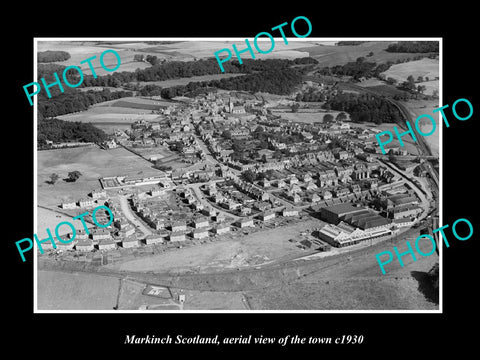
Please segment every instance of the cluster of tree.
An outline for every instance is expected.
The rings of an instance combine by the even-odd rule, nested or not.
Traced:
[[[86,110],[92,105],[98,103],[110,100],[120,99],[119,98],[132,96],[132,92],[128,91],[110,91],[108,88],[101,91],[91,91],[83,92],[77,89],[64,87],[64,93],[59,92],[51,97],[49,99],[43,91],[38,94],[38,112],[45,118],[50,118],[70,113]]]
[[[66,66],[58,64],[38,64],[37,67],[37,78],[39,79],[44,78],[48,85],[51,81],[54,81],[54,75],[52,74],[56,72],[60,79],[61,79],[63,71],[66,67]]]
[[[300,84],[302,80],[301,73],[292,68],[287,68],[283,69],[277,69],[254,73],[241,76],[201,82],[191,82],[184,86],[178,86],[162,89],[161,94],[163,98],[169,99],[178,96],[185,95],[192,96],[191,92],[195,91],[202,88],[211,87],[228,90],[259,92],[266,92],[281,95],[286,95],[292,92],[294,88]]]
[[[416,81],[412,75],[409,75],[406,81],[402,82],[399,86],[399,88],[408,91],[412,92],[416,91],[420,93],[422,93],[426,90],[426,86],[424,85],[416,85]],[[419,76],[417,79],[417,82],[422,82],[424,81],[423,77]]]
[[[388,69],[393,63],[388,63],[378,64],[374,62],[369,62],[363,57],[358,57],[355,62],[349,62],[344,65],[338,65],[331,67],[325,67],[321,69],[318,73],[322,75],[329,75],[350,76],[357,80],[362,77],[368,78],[375,77],[379,77],[380,74]]]
[[[303,137],[300,133],[294,132],[288,134],[284,134],[280,132],[271,132],[268,127],[266,129],[262,126],[257,126],[252,133],[253,138],[260,141],[257,145],[257,148],[265,149],[269,148],[267,139],[269,138],[276,141],[288,144],[292,144],[297,143],[303,141]]]
[[[427,53],[432,52],[439,53],[439,41],[400,41],[400,42],[389,45],[386,49],[387,52],[404,53]]]
[[[246,181],[252,183],[255,181],[259,181],[265,179],[269,179],[269,180],[273,178],[274,171],[272,170],[267,170],[263,172],[257,172],[259,173],[253,172],[254,171],[248,169],[248,170],[243,171],[241,174],[242,178]]]
[[[305,57],[301,58],[296,58],[293,60],[293,64],[298,65],[314,64],[318,64],[318,61],[315,59],[311,57]]]
[[[298,93],[296,96],[296,101],[310,102],[320,102],[325,100],[326,99],[326,95],[325,91],[321,91],[311,88],[309,88],[309,89],[303,92]],[[293,108],[292,107],[292,112],[294,112]]]
[[[47,63],[60,61],[64,61],[70,59],[71,55],[68,52],[64,51],[53,51],[47,50],[49,51],[37,52],[37,59],[38,63]]]
[[[333,110],[348,112],[352,121],[360,123],[365,122],[372,122],[379,124],[386,122],[396,122],[401,119],[401,115],[397,107],[396,107],[384,98],[367,94],[341,93],[328,98],[323,107],[328,110],[332,109]]]
[[[162,171],[171,171],[173,169],[172,166],[166,165],[164,165],[162,160],[156,160],[155,163],[154,168],[155,168]]]
[[[71,172],[70,173],[69,171],[68,176],[64,181],[69,182],[74,182],[79,179],[81,175],[82,175],[80,171],[76,170]],[[46,182],[52,185],[54,185],[57,180],[59,179],[59,175],[55,173],[52,173],[50,176],[50,180]]]
[[[335,45],[340,46],[352,46],[359,45],[367,42],[365,41],[340,41]]]
[[[68,178],[65,180],[68,182],[76,182],[76,180],[78,180],[81,175],[82,175],[80,171],[76,170],[68,173]]]
[[[57,85],[49,88],[51,98],[48,97],[46,91],[42,89],[37,96],[38,100],[38,109],[39,115],[43,118],[50,118],[74,112],[86,110],[91,105],[105,101],[117,99],[124,97],[132,96],[132,91],[116,91],[112,92],[107,89],[100,91],[94,91],[90,90],[85,92],[77,88],[73,88],[63,85],[63,93]],[[38,79],[44,78],[47,84],[52,84],[55,80],[53,73],[57,73],[62,82],[63,72],[66,67],[62,65],[54,64],[38,64],[37,71]],[[72,68],[65,74],[70,83],[74,83],[78,82],[75,77],[80,76]]]
[[[160,96],[161,94],[162,87],[157,85],[152,84],[148,84],[146,85],[140,89],[139,94],[142,96]]]
[[[73,122],[65,121],[54,118],[50,119],[39,119],[37,127],[37,139],[39,148],[48,148],[47,139],[56,143],[63,142],[101,142],[107,139],[107,134],[89,123]]]
[[[257,176],[256,173],[249,169],[242,172],[241,175],[243,179],[244,180],[250,183],[252,183],[256,180]]]

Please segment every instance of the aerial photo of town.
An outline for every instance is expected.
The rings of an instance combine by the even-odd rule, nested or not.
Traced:
[[[404,147],[395,136],[382,153],[375,134],[397,127],[406,131],[406,121],[414,124],[417,117],[439,107],[440,57],[438,41],[365,40],[291,39],[287,45],[277,42],[274,51],[251,58],[247,52],[241,63],[234,56],[220,68],[213,52],[223,48],[246,47],[242,40],[145,39],[141,40],[64,41],[37,39],[37,77],[52,81],[52,74],[73,65],[82,68],[83,81],[78,87],[50,88],[51,98],[43,90],[37,97],[36,233],[41,240],[63,220],[76,225],[75,237],[66,225],[59,229],[64,242],[44,242],[36,257],[36,305],[38,310],[171,311],[251,311],[439,310],[439,255],[403,257],[403,267],[396,258],[385,266],[384,275],[374,255],[395,247],[406,252],[405,240],[412,242],[421,234],[430,234],[439,224],[439,113],[434,114],[438,130],[430,136],[402,137]],[[93,208],[106,205],[115,218],[107,228],[96,227],[91,215]],[[109,72],[97,62],[101,54],[112,48],[122,60],[117,70]],[[79,81],[79,74],[71,68],[65,73],[72,84]],[[422,118],[419,127],[428,134],[433,124]],[[109,53],[103,59],[113,69],[117,59]],[[87,233],[81,221],[72,218],[86,212]],[[108,222],[108,211],[97,211],[96,218]],[[94,56],[93,69],[81,61]],[[428,254],[432,244],[420,243]]]

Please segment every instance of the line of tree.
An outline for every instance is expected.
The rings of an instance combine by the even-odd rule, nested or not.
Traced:
[[[63,72],[66,66],[57,64],[38,64],[37,69],[38,81],[41,85],[40,79],[44,77],[47,84],[51,84],[55,81],[54,72],[62,82],[63,94],[58,85],[52,86],[49,90],[52,98],[48,98],[46,90],[42,88],[41,92],[37,95],[38,103],[38,112],[42,118],[50,118],[70,113],[86,110],[93,104],[134,95],[131,91],[110,91],[108,88],[101,91],[83,91],[78,88],[72,88],[63,84]],[[74,84],[78,82],[78,73],[71,68],[66,74],[67,79],[70,83]]]
[[[292,68],[285,68],[265,71],[241,76],[201,82],[191,82],[186,85],[172,87],[162,89],[161,96],[168,99],[182,95],[191,96],[191,92],[204,88],[211,87],[227,90],[247,91],[256,92],[266,92],[281,95],[286,95],[292,92],[294,88],[300,84],[302,80],[302,76],[300,72]]]
[[[381,97],[369,94],[339,93],[336,95],[328,98],[323,107],[328,110],[332,110],[343,111],[350,114],[352,121],[357,123],[372,122],[379,124],[386,122],[389,123],[396,122],[402,119],[399,110],[395,106],[385,99]]]
[[[428,53],[432,52],[437,53],[439,52],[439,41],[400,41],[389,45],[386,49],[387,52],[402,53]]]
[[[140,89],[139,94],[142,96],[160,96],[161,94],[162,87],[157,85],[152,84],[148,84],[146,85]]]
[[[354,46],[362,44],[368,42],[366,41],[340,41],[335,44],[338,46]]]
[[[43,91],[38,94],[38,112],[45,118],[52,118],[61,115],[87,110],[91,105],[102,102],[132,96],[132,91],[110,91],[108,88],[101,91],[96,91],[90,90],[85,92],[75,89],[65,87],[64,93],[58,93],[49,98],[45,95]]]
[[[218,74],[222,74],[216,60],[211,58],[194,61],[175,61],[159,63],[145,69],[138,69],[133,72],[117,72],[103,76],[99,76],[95,79],[90,75],[85,76],[82,86],[105,86],[120,87],[127,83],[139,81],[149,82],[196,76]],[[242,73],[247,74],[269,70],[287,68],[293,65],[313,65],[319,63],[315,59],[309,57],[305,58],[298,58],[293,60],[287,59],[269,59],[261,60],[245,59],[241,65],[237,60],[229,61],[223,64],[226,73]]]
[[[37,52],[37,61],[40,63],[48,63],[68,60],[71,56],[68,52],[64,51],[54,51],[49,50],[41,52]]]
[[[39,149],[48,148],[47,140],[52,141],[55,143],[64,142],[102,142],[108,138],[107,134],[102,130],[97,128],[90,123],[72,122],[60,120],[55,118],[49,119],[42,119],[42,121],[38,121],[37,128],[37,141]]]

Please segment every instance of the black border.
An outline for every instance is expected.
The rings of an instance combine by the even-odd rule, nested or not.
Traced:
[[[60,15],[55,15],[52,7],[22,12],[21,35],[5,27],[6,45],[3,60],[8,67],[4,107],[6,128],[3,134],[7,144],[3,159],[7,212],[5,224],[4,258],[8,267],[4,295],[10,307],[4,309],[14,316],[8,332],[7,344],[18,349],[26,340],[38,352],[79,349],[84,354],[91,352],[128,355],[148,351],[162,357],[168,348],[178,355],[184,350],[215,352],[227,350],[237,353],[263,350],[294,355],[304,351],[313,351],[312,355],[358,353],[386,356],[400,352],[407,354],[432,353],[455,346],[465,351],[474,344],[474,332],[467,327],[475,307],[476,274],[474,270],[478,233],[478,216],[473,207],[477,200],[476,171],[476,133],[479,98],[473,87],[478,81],[475,31],[478,23],[474,16],[475,10],[458,2],[447,9],[436,9],[439,5],[422,8],[417,4],[401,3],[369,4],[346,4],[270,4],[262,11],[245,3],[201,4],[177,3],[172,10],[164,4],[132,4],[131,11],[119,4],[100,5],[90,4],[72,9],[60,5]],[[152,37],[212,36],[217,37],[249,37],[301,15],[308,16],[313,26],[311,37],[443,37],[443,104],[452,104],[457,98],[468,98],[475,108],[473,118],[463,122],[453,120],[449,129],[444,128],[443,147],[443,224],[450,224],[463,216],[474,224],[474,237],[464,242],[453,240],[450,248],[444,248],[444,314],[150,314],[33,314],[33,256],[29,254],[25,263],[21,262],[14,242],[33,233],[32,185],[33,159],[33,110],[26,101],[22,86],[33,79],[33,37],[113,37],[117,36]],[[228,346],[198,346],[124,345],[125,334],[162,336],[177,333],[188,335],[251,335],[277,336],[297,334],[301,336],[335,336],[345,334],[364,334],[365,342],[360,346]]]

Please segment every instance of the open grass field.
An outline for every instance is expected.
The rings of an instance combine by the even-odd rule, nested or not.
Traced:
[[[136,310],[141,307],[156,310],[178,310],[179,306],[175,302],[179,293],[186,295],[185,310],[245,310],[242,293],[238,292],[218,292],[172,289],[173,298],[161,298],[143,294],[146,284],[126,279],[121,280],[114,277],[104,276],[91,273],[75,273],[39,270],[37,274],[38,281],[37,304],[39,310],[112,310],[115,306],[119,310]]]
[[[119,286],[119,279],[112,277],[86,273],[67,273],[52,271],[43,271],[39,270],[37,273],[38,284],[37,282],[37,306],[39,310],[112,310],[116,305]]]
[[[97,104],[85,111],[58,116],[56,117],[62,120],[71,121],[88,122],[103,130],[108,134],[112,134],[116,128],[123,129],[128,129],[134,122],[139,120],[154,121],[159,119],[159,115],[154,113],[154,111],[167,106],[172,102],[164,101],[160,101],[145,99],[134,97],[128,97],[117,100],[113,100]]]
[[[141,158],[122,148],[108,150],[104,150],[97,147],[90,147],[88,148],[82,148],[60,149],[39,151],[37,155],[38,161],[38,184],[37,188],[38,204],[47,207],[55,207],[64,201],[69,200],[77,200],[86,196],[90,191],[101,187],[99,177],[122,175],[158,174],[163,172],[152,168],[151,163]],[[69,172],[76,170],[80,171],[82,175],[76,182],[70,183],[63,180]],[[59,180],[53,185],[46,183],[53,172],[59,174]]]
[[[427,75],[432,80],[439,76],[439,61],[436,59],[431,59],[425,58],[420,60],[406,62],[404,63],[392,65],[388,70],[383,73],[386,78],[391,77],[395,79],[399,82],[406,81],[408,76],[412,75],[416,81],[418,76],[422,76],[424,79]]]
[[[245,310],[246,308],[243,301],[242,302],[243,297],[241,292],[215,292],[187,290],[183,290],[182,293],[186,295],[186,301],[184,304],[184,310]]]
[[[290,310],[307,310],[311,309],[322,310],[416,310],[420,309],[435,310],[439,308],[434,302],[428,301],[422,293],[418,291],[419,283],[414,277],[397,279],[391,277],[383,279],[321,279],[301,280],[282,287],[255,292],[250,292],[246,294],[253,309]]]

